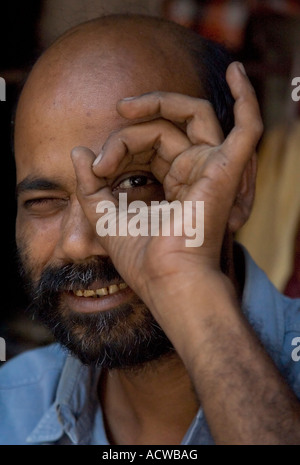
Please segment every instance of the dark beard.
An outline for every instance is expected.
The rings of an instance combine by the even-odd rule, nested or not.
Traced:
[[[107,282],[118,282],[122,280],[108,257],[96,257],[88,263],[77,265],[73,263],[61,267],[51,266],[45,268],[39,280],[35,283],[32,278],[32,272],[27,265],[26,255],[19,251],[20,272],[31,300],[29,310],[50,329],[55,339],[68,349],[85,364],[111,369],[125,369],[141,367],[146,363],[160,358],[165,355],[174,353],[174,348],[145,305],[137,296],[132,298],[131,302],[97,314],[79,314],[64,306],[61,298],[62,292],[86,288],[98,279]]]

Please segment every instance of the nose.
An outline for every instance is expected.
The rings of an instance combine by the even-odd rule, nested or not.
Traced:
[[[92,257],[99,256],[106,256],[108,255],[104,249],[100,244],[96,231],[96,226],[94,227],[90,224],[81,207],[77,199],[74,199],[66,210],[61,223],[60,239],[57,245],[56,257],[64,261],[70,261],[76,263],[83,262]]]

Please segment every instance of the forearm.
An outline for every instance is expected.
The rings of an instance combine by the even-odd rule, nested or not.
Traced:
[[[259,341],[241,311],[232,285],[226,277],[217,273],[210,275],[204,273],[192,279],[182,280],[182,285],[172,283],[172,279],[160,283],[164,291],[159,292],[158,285],[150,304],[157,319],[171,340],[186,366],[204,411],[215,442],[221,444],[300,444],[300,403],[294,395]]]

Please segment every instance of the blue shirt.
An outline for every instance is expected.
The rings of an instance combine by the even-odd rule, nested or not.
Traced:
[[[97,386],[101,370],[84,366],[78,359],[68,354],[59,344],[52,344],[47,347],[26,352],[5,363],[0,371],[0,444],[11,445],[36,444],[78,444],[109,445],[106,435],[100,406],[97,394]],[[300,299],[291,299],[279,293],[267,278],[263,271],[259,269],[244,249],[245,259],[245,284],[243,294],[242,309],[265,347],[299,399],[300,399],[300,361],[291,355],[295,348],[295,339],[300,337]],[[181,442],[185,445],[202,445],[214,443],[201,407]]]

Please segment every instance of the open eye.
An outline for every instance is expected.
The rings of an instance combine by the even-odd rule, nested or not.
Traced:
[[[128,201],[141,200],[147,202],[151,202],[151,200],[159,200],[164,198],[164,194],[163,187],[151,172],[145,172],[141,172],[123,173],[123,175],[117,178],[114,182],[112,186],[112,194],[117,198],[120,193],[126,193],[128,196]]]
[[[119,189],[128,189],[142,187],[147,185],[152,184],[156,181],[148,176],[144,175],[133,175],[122,180],[116,187]]]

